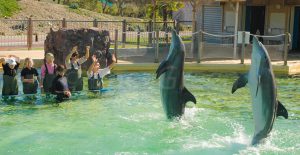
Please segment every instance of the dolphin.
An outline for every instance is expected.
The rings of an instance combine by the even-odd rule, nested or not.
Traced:
[[[277,116],[283,116],[286,120],[288,117],[288,113],[286,109],[277,98],[277,90],[275,81],[275,77],[273,72],[270,58],[266,49],[262,43],[258,41],[257,37],[253,37],[253,47],[251,57],[251,64],[250,71],[245,74],[240,76],[238,80],[234,82],[232,89],[232,94],[238,89],[245,86],[248,83],[250,90],[252,101],[252,107],[253,115],[255,130],[254,136],[252,140],[252,145],[258,144],[262,139],[266,138],[271,131],[273,126],[274,121]]]
[[[166,59],[162,61],[157,70],[156,73],[157,74],[156,79],[158,79],[161,75],[160,82],[160,87],[161,99],[163,107],[168,119],[172,119],[173,118],[182,116],[184,113],[185,105],[189,100],[196,104],[196,100],[194,96],[185,88],[184,83],[184,75],[183,75],[185,55],[185,47],[182,40],[174,29],[172,32],[172,39],[168,55]]]

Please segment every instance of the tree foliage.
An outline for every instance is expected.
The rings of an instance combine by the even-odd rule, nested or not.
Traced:
[[[164,0],[157,0],[156,2],[156,6],[152,4],[148,4],[147,7],[147,16],[150,18],[152,18],[155,12],[157,18],[162,18],[165,22],[167,19],[167,18],[172,16],[172,12],[174,11],[178,11],[180,9],[184,7],[184,3],[180,2],[181,1]]]
[[[143,18],[148,18],[152,19],[153,15],[155,14],[158,19],[162,19],[165,21],[170,17],[172,16],[172,12],[184,7],[184,2],[189,1],[197,1],[199,0],[52,0],[57,2],[60,1],[65,5],[78,4],[79,7],[82,8],[101,13],[105,13],[113,15],[124,16]],[[154,1],[156,2],[156,6],[152,5]]]
[[[13,15],[13,14],[19,10],[20,10],[19,6],[16,0],[0,0],[0,17],[9,17]]]

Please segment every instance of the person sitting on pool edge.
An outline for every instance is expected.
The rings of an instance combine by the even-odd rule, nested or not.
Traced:
[[[3,71],[4,71],[3,76],[3,81],[2,96],[5,97],[9,95],[18,95],[18,87],[17,76],[17,71],[19,67],[20,63],[20,58],[14,55],[9,55],[8,58],[2,58],[0,59],[0,63],[2,63]]]
[[[26,94],[35,94],[37,93],[38,85],[38,81],[40,81],[38,72],[33,66],[34,64],[32,59],[30,58],[25,58],[24,67],[21,72],[21,80],[23,84],[23,93]]]
[[[61,102],[65,100],[66,99],[70,98],[71,94],[70,89],[69,91],[67,79],[64,75],[65,73],[65,67],[63,65],[59,65],[56,70],[57,74],[57,75],[53,81],[52,88],[52,93],[56,95],[56,100],[59,102]]]
[[[77,46],[73,47],[72,52],[69,53],[66,58],[65,63],[67,70],[66,75],[68,80],[68,84],[70,91],[82,91],[83,89],[83,83],[81,65],[85,62],[86,62],[89,57],[89,53],[90,47],[88,46],[86,46],[85,56],[79,58],[79,54],[77,50],[78,48]]]
[[[102,79],[107,75],[110,74],[110,70],[112,66],[109,66],[103,69],[100,69],[100,62],[99,64],[98,60],[94,54],[92,57],[92,62],[93,62],[90,66],[87,72],[88,80],[88,89],[94,91],[94,90],[98,90],[100,91],[103,87],[103,83]]]
[[[51,89],[53,81],[53,80],[56,76],[56,69],[57,65],[55,64],[54,63],[54,55],[51,53],[47,53],[45,56],[45,63],[41,68],[41,80],[40,87],[43,88],[43,92],[47,94],[51,93]]]

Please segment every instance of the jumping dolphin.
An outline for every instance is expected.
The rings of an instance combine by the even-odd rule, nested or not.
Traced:
[[[172,32],[172,39],[171,44],[167,58],[162,62],[156,71],[157,75],[156,79],[162,76],[160,79],[160,85],[161,99],[163,107],[168,119],[171,119],[175,117],[179,117],[184,114],[185,105],[189,100],[196,104],[196,100],[194,96],[184,87],[183,77],[183,73],[185,56],[185,47],[181,39],[178,35],[174,29]]]
[[[260,43],[256,37],[253,37],[253,46],[251,58],[251,65],[249,73],[241,76],[233,85],[232,90],[232,94],[238,89],[245,86],[248,82],[249,85],[252,101],[253,119],[254,117],[255,131],[254,136],[252,140],[252,145],[258,144],[262,139],[266,138],[271,131],[276,116],[283,116],[286,120],[288,117],[288,113],[286,109],[280,102],[277,98],[277,91],[275,81],[275,77],[273,72],[271,63],[270,58],[267,51],[264,46]]]

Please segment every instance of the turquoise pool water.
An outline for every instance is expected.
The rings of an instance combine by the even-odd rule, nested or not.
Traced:
[[[105,86],[112,89],[102,94],[96,95],[92,93],[75,94],[74,98],[58,106],[53,105],[50,101],[46,101],[39,96],[36,101],[19,97],[16,103],[2,101],[0,107],[0,154],[28,154],[32,155],[49,154],[142,154],[249,154],[300,154],[300,79],[294,78],[277,78],[279,100],[285,105],[289,112],[290,117],[287,121],[279,117],[275,122],[272,133],[263,144],[256,147],[250,146],[253,130],[253,126],[250,96],[248,89],[241,89],[232,96],[231,87],[238,75],[232,74],[185,74],[185,86],[196,96],[198,103],[195,107],[192,103],[187,104],[186,112],[182,119],[171,121],[167,120],[164,114],[160,100],[159,83],[154,74],[146,73],[128,73],[120,74],[115,78],[105,79]]]

